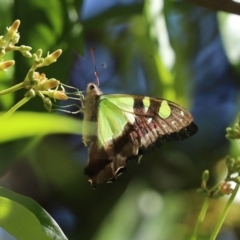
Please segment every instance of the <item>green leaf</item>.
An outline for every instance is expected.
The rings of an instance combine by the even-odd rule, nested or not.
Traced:
[[[65,133],[74,134],[80,134],[81,124],[79,120],[62,115],[53,114],[49,113],[22,112],[18,111],[12,115],[7,120],[3,121],[0,120],[0,142],[5,142],[22,138],[28,137],[43,136],[47,134]]]
[[[51,239],[62,240],[66,240],[66,237],[60,228],[50,215],[37,203],[28,197],[22,196],[3,188],[0,188],[0,226],[13,236],[20,240],[32,239],[39,240]]]

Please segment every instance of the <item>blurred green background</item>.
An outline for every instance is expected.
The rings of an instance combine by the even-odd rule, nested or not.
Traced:
[[[130,1],[68,0],[51,0],[47,1],[33,0],[0,0],[0,36],[6,32],[6,28],[16,19],[21,20],[19,45],[31,45],[33,54],[40,47],[45,55],[61,47],[63,53],[56,63],[40,70],[49,78],[53,77],[68,85],[74,86],[84,91],[88,83],[96,81],[94,74],[94,64],[91,59],[90,48],[95,47],[95,57],[100,80],[100,87],[106,93],[132,93],[165,98],[174,101],[187,108],[192,112],[200,131],[195,136],[180,143],[166,144],[158,150],[143,157],[140,165],[134,162],[128,162],[127,172],[112,184],[103,184],[93,191],[82,172],[87,162],[87,150],[81,142],[81,115],[46,113],[41,100],[37,97],[24,105],[8,124],[1,127],[0,136],[0,169],[1,177],[0,184],[6,188],[32,198],[41,204],[59,224],[69,239],[116,240],[147,240],[188,239],[192,232],[203,198],[195,193],[195,189],[200,186],[202,170],[209,169],[211,174],[210,184],[223,178],[225,169],[222,159],[228,154],[239,155],[239,144],[230,144],[225,138],[225,128],[232,125],[236,120],[238,112],[238,98],[240,63],[239,35],[240,16],[223,13],[216,13],[183,1],[135,0]],[[31,65],[31,59],[25,58],[17,52],[8,57],[16,61],[15,66],[6,72],[0,72],[0,91],[24,80]],[[240,208],[237,203],[229,214],[219,239],[239,239],[239,215],[234,209]],[[207,239],[222,209],[225,199],[213,201],[201,231],[200,239]],[[1,97],[0,106],[1,111],[6,111],[23,97],[25,92],[21,91]]]

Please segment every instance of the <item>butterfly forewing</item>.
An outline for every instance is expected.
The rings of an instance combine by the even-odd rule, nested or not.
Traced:
[[[105,145],[103,144],[121,135],[125,125],[133,120],[134,120],[134,115],[131,113],[127,112],[125,107],[125,111],[115,103],[106,99],[101,99],[101,97],[98,106],[98,140],[99,138],[100,145]],[[127,106],[128,105],[123,105],[123,107]]]
[[[154,148],[161,146],[164,141],[172,141],[181,140],[189,137],[197,132],[197,126],[193,123],[193,119],[190,113],[186,110],[173,102],[161,99],[135,95],[115,94],[106,95],[104,94],[99,96],[96,104],[97,110],[97,133],[89,149],[89,160],[85,171],[88,176],[93,186],[103,182],[113,181],[120,172],[125,168],[126,160],[136,158]]]

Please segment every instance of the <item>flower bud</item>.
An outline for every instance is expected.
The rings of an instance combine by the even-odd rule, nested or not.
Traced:
[[[45,97],[43,100],[44,106],[50,113],[52,110],[52,103],[50,99],[51,98]]]
[[[8,41],[12,40],[15,36],[15,35],[17,32],[20,24],[20,20],[15,20],[13,24],[8,28],[6,29],[8,30],[5,36],[5,40]]]
[[[207,182],[209,178],[209,171],[207,170],[205,170],[202,175],[202,180],[203,182]]]
[[[22,54],[24,57],[31,58],[32,56],[32,54],[28,51],[24,51],[26,52],[22,52]]]
[[[37,58],[41,58],[42,56],[42,49],[38,49],[36,53],[35,54]]]
[[[57,80],[53,78],[50,79],[43,84],[44,88],[44,90],[46,90],[56,87],[60,84],[60,81]]]
[[[51,98],[59,100],[67,100],[68,98],[68,96],[62,91],[53,90],[49,90],[47,91],[41,91],[41,93],[50,97]]]
[[[60,49],[57,50],[51,54],[48,55],[41,64],[38,65],[38,67],[47,66],[53,63],[54,62],[56,62],[57,58],[62,54],[62,50]]]
[[[234,166],[235,162],[235,159],[230,157],[231,156],[227,156],[225,162],[229,170],[232,170]]]
[[[19,51],[23,54],[22,55],[29,58],[32,57],[32,54],[29,52],[33,49],[29,46],[22,45],[19,47]]]
[[[36,92],[32,89],[31,89],[25,93],[25,97],[32,98],[36,96]]]
[[[227,129],[226,127],[226,133],[227,131],[226,138],[228,138],[230,140],[239,139],[240,137],[240,135],[239,130],[228,127]]]
[[[28,51],[32,50],[32,47],[24,45],[22,45],[19,47],[20,51]]]
[[[68,98],[68,97],[64,92],[60,91],[54,91],[53,97],[54,99],[63,100],[67,100]]]
[[[57,80],[53,78],[48,80],[47,79],[41,83],[37,86],[37,90],[41,91],[48,90],[52,88],[57,87],[60,83],[61,82]]]
[[[15,61],[13,60],[7,60],[9,61],[1,62],[0,63],[0,71],[5,70],[10,67],[14,65],[15,63]]]

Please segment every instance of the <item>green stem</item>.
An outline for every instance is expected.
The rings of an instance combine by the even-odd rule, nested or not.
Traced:
[[[31,99],[33,97],[25,97],[17,103],[8,111],[1,117],[0,116],[0,121],[3,121],[7,119],[19,108]]]
[[[193,232],[192,236],[190,240],[195,240],[197,237],[199,230],[200,227],[205,217],[209,204],[209,199],[210,198],[206,197],[200,213],[198,217],[196,225]]]
[[[230,197],[228,200],[228,201],[220,217],[217,222],[215,227],[209,240],[215,240],[225,219],[229,209],[239,189],[239,185],[237,184]]]
[[[16,91],[22,88],[24,88],[24,83],[22,82],[20,83],[15,85],[11,87],[4,90],[0,91],[0,95],[2,95]]]

